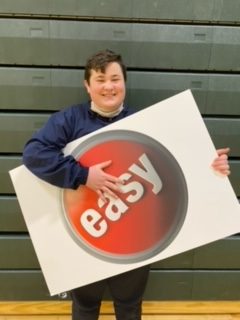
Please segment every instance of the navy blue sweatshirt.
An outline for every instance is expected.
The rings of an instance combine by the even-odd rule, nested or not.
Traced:
[[[42,128],[34,134],[30,140],[26,144],[23,153],[23,162],[28,169],[34,174],[45,181],[62,188],[66,188],[77,189],[80,184],[86,184],[89,169],[80,165],[72,155],[64,156],[62,149],[70,142],[107,125],[124,118],[131,114],[130,110],[125,106],[120,114],[113,118],[106,118],[99,115],[90,109],[90,102],[87,103],[71,106],[53,114]]]

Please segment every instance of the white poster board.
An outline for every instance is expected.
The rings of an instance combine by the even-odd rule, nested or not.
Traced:
[[[108,203],[104,204],[84,186],[77,191],[65,190],[55,187],[37,178],[23,165],[10,171],[11,176],[22,211],[51,296],[63,292],[166,258],[228,236],[240,231],[240,207],[229,180],[213,171],[211,164],[216,155],[216,151],[205,126],[191,92],[188,90],[77,140],[66,146],[64,154],[72,154],[86,164],[97,163],[111,158],[113,162],[109,168],[109,172],[122,177],[125,181],[123,192],[117,200],[109,199]]]

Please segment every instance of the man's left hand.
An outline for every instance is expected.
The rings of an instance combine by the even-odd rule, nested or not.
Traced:
[[[228,154],[230,150],[230,148],[221,148],[223,149],[218,149],[217,152],[218,155],[214,160],[212,164],[212,168],[219,173],[226,176],[230,175],[230,168],[228,160]]]

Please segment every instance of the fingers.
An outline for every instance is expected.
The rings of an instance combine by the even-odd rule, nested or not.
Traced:
[[[108,165],[109,167],[112,162],[111,160],[106,160],[108,161],[105,161],[101,163],[97,164],[97,165],[100,169],[104,169],[108,167]]]
[[[223,164],[221,165],[220,163],[219,165],[213,166],[213,169],[223,175],[226,175],[227,176],[231,174],[230,168],[229,165]]]
[[[115,193],[110,189],[106,187],[102,187],[101,189],[96,190],[96,192],[103,203],[105,203],[112,198],[114,199],[118,199],[118,195]]]
[[[215,168],[222,167],[224,166],[229,168],[228,157],[225,155],[222,156],[217,158],[213,161],[212,166]]]
[[[96,192],[103,203],[106,203],[107,200],[104,194],[101,190],[96,190]]]
[[[96,165],[101,171],[102,173],[102,177],[103,181],[102,182],[104,185],[105,186],[116,191],[121,191],[118,185],[119,184],[123,184],[123,181],[119,178],[105,172],[103,169],[107,168],[113,162],[110,160],[103,162]]]
[[[106,179],[106,181],[110,181],[114,183],[115,184],[123,184],[123,181],[117,177],[114,176],[106,173],[104,171],[104,175]],[[98,164],[97,166],[102,170],[108,167],[112,162],[113,161],[109,160]],[[116,190],[118,189],[113,188]]]
[[[215,158],[212,164],[213,169],[219,173],[226,176],[230,175],[230,167],[228,161],[228,154],[230,150],[230,148],[223,148],[217,150],[218,157]]]
[[[122,192],[120,187],[119,183],[115,184],[109,181],[106,181],[104,186],[97,190],[97,194],[99,195],[101,200],[105,203],[109,197],[109,196],[116,199],[118,198],[118,195],[114,192]]]
[[[226,155],[227,156],[230,151],[230,148],[223,148],[215,150],[217,151],[218,156]]]
[[[107,195],[114,198],[118,198],[117,194],[115,193],[120,192],[121,192],[121,185],[123,185],[123,181],[117,177],[114,176],[105,172],[104,169],[111,165],[112,161],[110,160],[95,165],[89,168],[89,171],[86,186],[93,190],[97,193],[101,200],[105,201],[106,203]]]
[[[119,189],[119,192],[120,190],[119,186],[116,185],[120,184],[120,185],[124,184],[124,181],[121,179],[112,175],[108,174],[105,173],[106,181],[110,182],[111,184],[112,182],[112,187],[113,185],[115,190]],[[115,189],[116,188],[118,189]]]

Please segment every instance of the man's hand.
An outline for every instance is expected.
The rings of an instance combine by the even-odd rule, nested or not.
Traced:
[[[106,202],[106,198],[104,194],[106,193],[111,196],[115,198],[117,198],[117,196],[115,192],[121,192],[120,184],[124,184],[122,180],[116,177],[111,175],[104,172],[104,169],[110,165],[112,161],[110,159],[109,161],[103,162],[90,167],[89,170],[88,178],[87,179],[86,186],[95,191],[104,202]]]
[[[225,175],[226,176],[230,175],[230,169],[228,161],[228,154],[230,150],[229,148],[224,148],[222,149],[218,149],[217,151],[218,157],[214,159],[213,163],[212,164],[213,169],[221,174]]]

